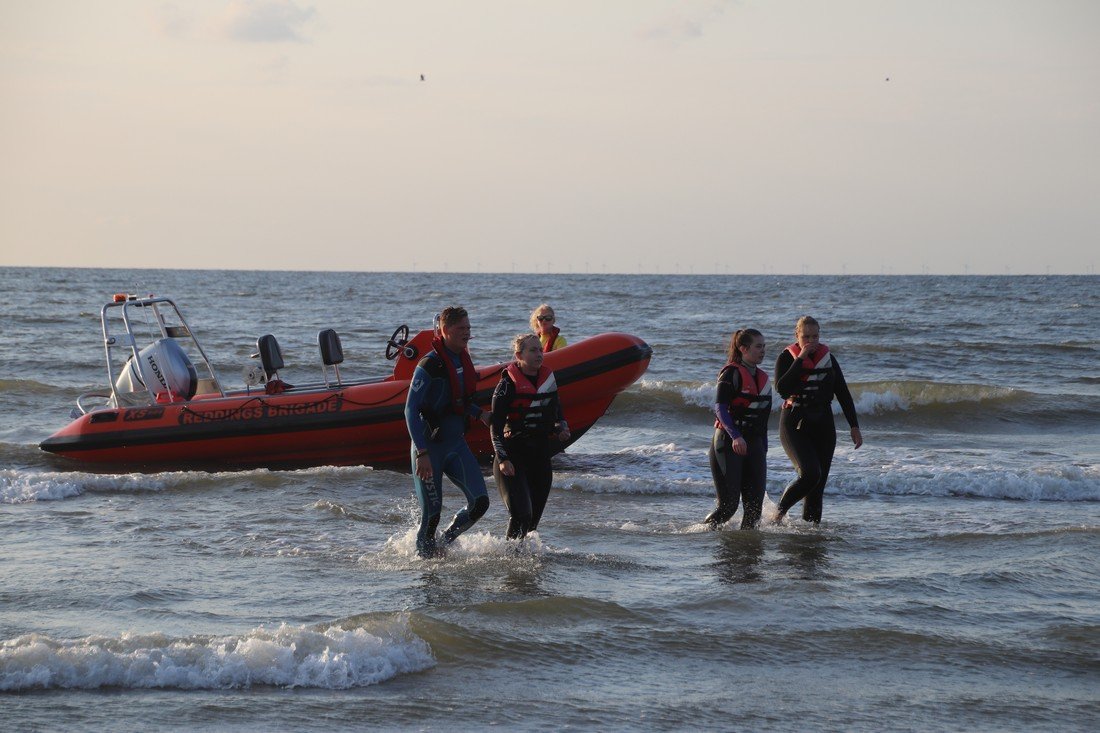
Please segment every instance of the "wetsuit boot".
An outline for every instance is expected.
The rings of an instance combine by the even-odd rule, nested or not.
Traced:
[[[472,506],[468,506],[456,514],[451,524],[443,533],[442,539],[445,547],[453,543],[457,537],[467,530],[483,516],[489,507],[489,501],[487,496],[478,496]]]
[[[430,558],[442,556],[444,550],[437,545],[435,536],[435,532],[441,516],[437,513],[424,522],[418,532],[416,544],[419,557],[424,558]]]

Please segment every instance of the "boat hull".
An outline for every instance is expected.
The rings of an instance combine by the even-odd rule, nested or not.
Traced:
[[[275,396],[256,392],[155,405],[98,410],[85,414],[40,444],[43,450],[78,462],[140,468],[174,466],[230,467],[377,464],[407,464],[410,458],[410,441],[403,415],[409,379],[392,378],[382,381],[329,388],[293,390]],[[615,396],[639,379],[648,366],[652,349],[639,338],[626,334],[603,334],[546,355],[545,364],[555,371],[564,413],[576,440],[605,413]],[[503,364],[480,368],[475,402],[487,410]],[[488,429],[475,421],[466,437],[474,453],[484,458],[493,451]]]

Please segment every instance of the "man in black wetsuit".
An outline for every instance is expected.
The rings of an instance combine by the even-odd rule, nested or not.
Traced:
[[[820,326],[814,318],[804,315],[796,324],[796,341],[781,353],[775,363],[776,390],[785,400],[780,417],[780,441],[799,475],[784,491],[779,504],[777,522],[798,502],[804,500],[803,520],[817,524],[821,521],[823,496],[836,445],[836,431],[831,408],[834,397],[838,400],[849,425],[853,444],[857,450],[863,443],[853,400],[839,365],[827,346],[820,342]]]

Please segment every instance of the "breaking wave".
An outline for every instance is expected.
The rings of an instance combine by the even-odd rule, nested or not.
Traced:
[[[29,502],[62,500],[88,493],[132,493],[165,491],[185,486],[192,487],[205,484],[218,487],[226,476],[238,480],[252,480],[258,483],[276,483],[288,476],[317,475],[347,475],[352,477],[371,472],[372,468],[364,466],[333,467],[323,466],[293,471],[272,471],[265,469],[227,473],[212,473],[192,471],[178,471],[149,474],[138,473],[114,474],[100,474],[84,472],[35,472],[12,469],[0,470],[0,504],[16,504]]]
[[[430,669],[436,663],[428,644],[410,631],[407,614],[347,629],[338,624],[324,628],[282,625],[274,629],[261,627],[239,636],[193,636],[175,639],[162,634],[123,634],[117,637],[91,636],[68,641],[37,634],[28,634],[0,643],[0,690],[13,691],[40,689],[155,688],[190,690],[215,689],[244,689],[261,686],[343,689],[377,684],[401,675]]]
[[[1069,400],[996,385],[966,384],[900,380],[850,384],[857,411],[860,415],[893,415],[907,413],[914,416],[931,417],[973,416],[975,409],[982,408],[984,416],[1031,417],[1061,419],[1073,416],[1088,418],[1099,406],[1095,398],[1082,396]],[[709,411],[712,407],[716,386],[714,382],[698,382],[669,380],[641,380],[637,389],[626,392],[617,398],[616,409],[629,413],[643,413],[657,410],[685,411],[695,415],[700,408]],[[842,413],[839,405],[835,400],[831,405],[834,415]],[[774,409],[778,410],[780,400],[776,399]]]
[[[953,454],[937,459],[934,452],[888,458],[887,462],[869,465],[847,448],[838,451],[835,469],[826,490],[830,493],[851,496],[877,495],[959,497],[1036,501],[1086,502],[1100,501],[1100,465],[1049,462],[1017,467],[997,465],[994,456],[986,454],[965,457]],[[710,496],[714,491],[705,450],[683,448],[673,443],[625,449],[605,454],[573,455],[561,463],[555,474],[556,488],[593,493]],[[769,450],[767,492],[776,499],[795,474],[782,450]]]
[[[846,471],[845,475],[834,482],[835,486],[827,490],[850,496],[869,495],[948,496],[1029,501],[1083,502],[1100,501],[1100,465],[1083,466],[1079,465],[1043,464],[1022,468],[1005,468],[985,465],[965,466],[924,462],[914,465],[899,463],[874,470]]]

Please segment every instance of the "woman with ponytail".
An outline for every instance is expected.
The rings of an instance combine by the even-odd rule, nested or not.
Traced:
[[[742,529],[755,528],[760,520],[766,482],[767,425],[771,407],[771,389],[766,372],[758,368],[765,355],[765,340],[757,329],[742,329],[732,334],[727,353],[727,365],[719,372],[715,402],[715,428],[708,454],[717,496],[716,509],[703,521],[714,530],[730,519],[737,510],[739,500],[743,500]]]

